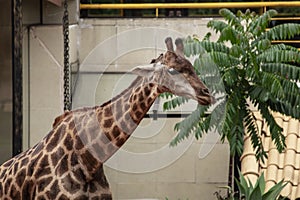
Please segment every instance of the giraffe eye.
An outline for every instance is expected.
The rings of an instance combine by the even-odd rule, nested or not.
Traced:
[[[178,71],[173,68],[169,68],[171,69],[168,69],[168,73],[172,74],[170,75],[175,75],[179,73]]]

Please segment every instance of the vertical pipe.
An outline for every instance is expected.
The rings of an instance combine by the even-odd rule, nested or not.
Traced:
[[[22,83],[23,79],[22,74],[22,0],[13,0],[12,3],[12,13],[11,11],[12,17],[12,65],[13,71],[12,75],[13,83],[13,128],[12,126],[13,134],[13,155],[17,155],[22,151],[23,129],[23,100],[22,102],[23,94],[23,87]]]
[[[40,24],[43,24],[43,0],[40,0],[39,5],[40,3],[40,14],[39,12],[40,16]]]
[[[120,16],[123,17],[124,17],[124,9],[120,9]],[[120,0],[120,3],[124,3],[124,0]]]
[[[27,115],[28,121],[27,120],[28,125],[27,130],[27,147],[28,149],[31,145],[30,139],[31,137],[30,133],[31,123],[30,124],[31,117],[30,119],[31,113],[30,108],[31,100],[30,95],[31,89],[30,84],[29,84],[31,79],[30,70],[30,63],[31,61],[30,56],[31,52],[30,49],[30,45],[31,39],[30,41],[31,30],[31,26],[28,26],[27,29],[27,38],[28,44],[27,48],[28,56],[28,61],[27,66],[28,64],[27,71],[27,80],[28,86],[27,84],[28,90],[28,96],[27,103],[26,107],[28,111]],[[42,6],[41,3],[40,6]]]
[[[234,160],[232,155],[230,155],[229,158],[229,169],[228,180],[228,184],[229,188],[233,189],[234,185],[234,176],[233,178],[234,170],[234,166],[233,168],[234,164]],[[228,189],[228,195],[230,191]]]

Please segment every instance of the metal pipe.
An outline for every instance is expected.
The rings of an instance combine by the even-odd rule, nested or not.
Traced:
[[[300,43],[300,40],[272,40],[272,43]]]
[[[284,21],[289,20],[300,20],[300,17],[273,17],[272,20],[280,21],[281,20],[286,20]]]
[[[280,1],[278,2],[225,2],[203,3],[139,3],[133,4],[135,3],[131,3],[121,4],[123,3],[115,4],[80,4],[80,9],[154,9],[177,8],[230,8],[247,8],[270,7],[300,7],[300,1]]]

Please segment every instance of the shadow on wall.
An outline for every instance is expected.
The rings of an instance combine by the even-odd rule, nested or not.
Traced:
[[[12,156],[12,134],[11,136],[12,128],[12,108],[11,101],[7,101],[5,102],[0,102],[0,126],[1,130],[0,139],[0,164],[1,164]]]

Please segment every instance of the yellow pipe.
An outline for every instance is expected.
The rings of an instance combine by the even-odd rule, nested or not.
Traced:
[[[140,3],[136,4],[130,3],[120,4],[80,4],[80,9],[153,9],[176,8],[246,8],[269,7],[300,7],[300,1],[280,1],[278,2],[226,2],[204,3]]]
[[[300,20],[300,17],[275,17],[270,19],[274,20],[278,20],[276,21],[282,20],[286,20],[284,21],[289,20]]]
[[[300,43],[300,40],[275,40],[273,41],[271,42],[273,43]]]

